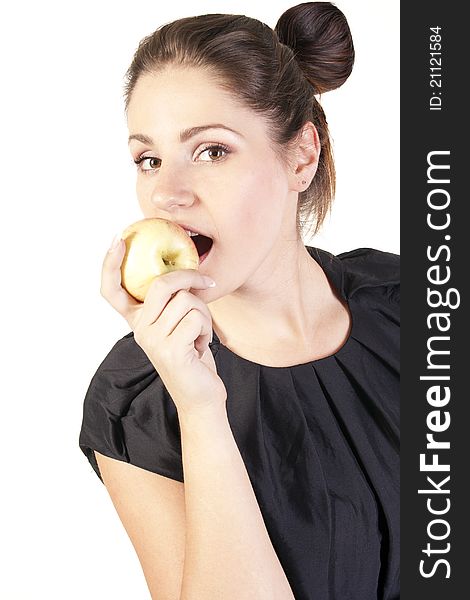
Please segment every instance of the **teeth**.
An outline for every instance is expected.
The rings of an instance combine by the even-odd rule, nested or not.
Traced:
[[[193,232],[189,230],[185,230],[187,234],[191,237],[193,237],[199,235],[198,233]]]

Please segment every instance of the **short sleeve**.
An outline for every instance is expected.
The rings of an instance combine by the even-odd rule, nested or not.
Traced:
[[[180,429],[176,407],[154,367],[140,346],[135,342],[132,331],[116,343],[98,368],[91,381],[85,396],[83,407],[83,417],[79,438],[79,446],[101,481],[103,481],[94,454],[94,450],[106,456],[125,462],[181,482],[183,478]]]

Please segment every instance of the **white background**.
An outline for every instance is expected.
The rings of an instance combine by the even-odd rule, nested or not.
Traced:
[[[243,13],[273,25],[291,2],[276,0],[265,3],[235,0],[153,2],[83,1],[78,3],[27,0],[4,8],[0,24],[2,165],[1,183],[2,337],[2,415],[0,421],[2,480],[0,538],[2,547],[0,597],[10,600],[129,600],[150,599],[138,559],[106,491],[78,447],[83,398],[92,376],[114,342],[129,331],[127,324],[99,295],[101,261],[114,234],[141,217],[134,190],[135,169],[128,152],[122,93],[123,77],[140,39],[165,22],[184,16],[214,12]],[[322,101],[332,133],[337,171],[337,194],[331,218],[311,244],[335,253],[368,246],[399,254],[399,1],[341,0],[336,4],[347,15],[356,47],[356,65],[350,78],[342,88],[325,95]]]

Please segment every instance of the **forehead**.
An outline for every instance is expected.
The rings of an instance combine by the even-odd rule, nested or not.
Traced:
[[[189,127],[199,126],[208,123],[222,123],[234,129],[255,131],[259,128],[263,129],[262,118],[221,85],[221,80],[206,70],[194,68],[169,67],[155,73],[147,73],[139,77],[132,93],[128,108],[127,119],[130,133],[142,133],[159,136]]]

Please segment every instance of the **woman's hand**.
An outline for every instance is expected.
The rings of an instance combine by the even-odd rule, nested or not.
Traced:
[[[224,385],[217,373],[215,362],[209,346],[212,336],[212,319],[208,307],[200,298],[190,293],[189,289],[208,289],[207,278],[196,270],[190,269],[173,271],[157,277],[151,285],[143,303],[136,300],[121,286],[121,265],[125,252],[125,243],[121,239],[117,247],[108,251],[103,261],[101,287],[101,294],[126,320],[133,331],[135,341],[145,352],[157,371],[180,413],[188,414],[199,409],[225,404],[227,393]]]

